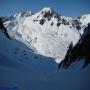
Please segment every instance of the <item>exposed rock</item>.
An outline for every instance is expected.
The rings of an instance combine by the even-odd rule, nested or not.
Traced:
[[[78,61],[84,59],[85,61],[83,68],[85,68],[90,62],[90,24],[89,22],[88,27],[85,28],[83,36],[81,38],[77,44],[73,47],[72,42],[71,45],[70,44],[69,48],[65,57],[63,61],[59,64],[58,68],[62,67],[66,69],[74,62],[78,60]]]

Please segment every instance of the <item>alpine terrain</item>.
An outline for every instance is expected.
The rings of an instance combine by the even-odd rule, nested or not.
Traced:
[[[37,13],[33,14],[32,12],[26,12],[20,13],[6,17],[5,16],[1,17],[5,28],[7,29],[8,37],[7,39],[7,35],[1,30],[4,28],[0,28],[0,85],[3,86],[7,85],[11,87],[11,86],[15,86],[21,90],[37,90],[38,87],[38,90],[90,90],[89,84],[90,82],[89,75],[90,66],[88,65],[90,62],[90,14],[83,15],[79,17],[74,17],[76,18],[62,16],[56,12],[56,11],[49,7],[46,7]],[[60,69],[60,67],[66,68],[68,70],[62,69]],[[83,83],[79,83],[82,79]],[[82,67],[86,67],[83,69],[82,71]],[[77,64],[77,61],[81,61],[79,62]],[[72,82],[72,86],[71,88],[71,84]]]

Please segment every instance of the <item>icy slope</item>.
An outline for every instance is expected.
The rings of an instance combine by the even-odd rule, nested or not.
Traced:
[[[78,41],[83,33],[84,29],[90,21],[90,14],[86,15],[76,18],[65,17],[60,15],[57,13],[52,9],[47,7],[47,8],[42,9],[41,11],[37,13],[32,15],[31,13],[26,13],[22,15],[22,13],[17,14],[11,17],[13,18],[4,23],[5,24],[11,36],[12,37],[20,41],[25,43],[27,46],[31,48],[32,47],[34,51],[42,55],[50,57],[56,58],[56,62],[60,62],[64,58],[69,46],[72,41],[73,45],[75,45]],[[28,14],[28,16],[26,15]]]

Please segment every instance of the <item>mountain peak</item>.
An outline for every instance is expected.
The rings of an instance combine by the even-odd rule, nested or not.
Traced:
[[[47,12],[52,11],[54,10],[50,7],[46,7],[41,10],[42,11]]]
[[[51,14],[58,14],[53,8],[49,7],[46,7],[44,8],[40,11],[42,14],[50,13]]]
[[[50,22],[50,20],[52,17],[59,18],[60,15],[53,9],[50,7],[47,7],[43,8],[40,12],[41,15],[43,18],[47,18]]]

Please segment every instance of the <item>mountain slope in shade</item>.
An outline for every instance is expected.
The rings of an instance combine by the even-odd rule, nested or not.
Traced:
[[[57,71],[57,66],[58,66],[54,61],[54,59],[37,54],[35,54],[33,50],[29,48],[23,43],[19,41],[12,38],[9,40],[1,31],[0,33],[0,86],[1,86],[0,88],[11,88],[15,87],[19,89],[20,90],[37,90],[35,89],[44,90],[48,89],[53,90],[61,90],[59,89],[66,90],[81,90],[90,90],[90,86],[89,85],[90,79],[88,78],[90,75],[90,71],[89,66],[83,70],[81,70],[81,66],[83,65],[83,62],[79,63],[74,67],[67,70],[67,71],[62,69],[58,70]]]
[[[90,71],[89,66],[83,70],[81,70],[81,66],[83,65],[83,62],[79,63],[74,67],[69,69],[66,71],[62,69],[58,70],[57,71],[57,66],[59,66],[55,63],[53,58],[47,57],[37,54],[33,51],[33,48],[29,48],[23,43],[15,39],[11,38],[11,40],[10,40],[6,37],[4,33],[0,32],[0,86],[1,86],[0,88],[11,88],[15,87],[20,90],[37,90],[35,89],[44,90],[48,89],[53,90],[61,90],[59,89],[66,90],[81,90],[90,90],[90,86],[89,85],[90,79],[88,78],[90,75]]]

